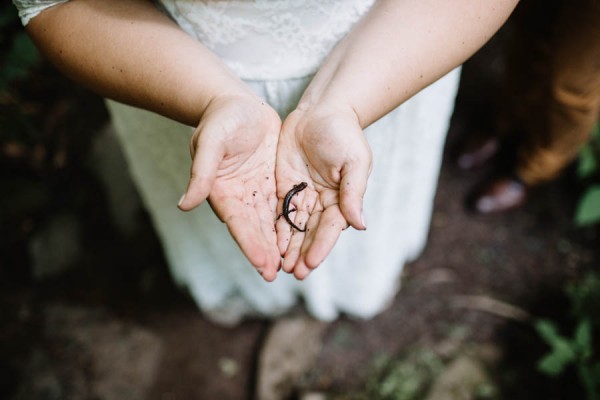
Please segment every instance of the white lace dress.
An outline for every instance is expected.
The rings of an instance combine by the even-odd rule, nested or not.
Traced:
[[[367,129],[366,135],[372,148],[374,164],[364,202],[364,210],[369,229],[365,232],[346,230],[325,262],[302,283],[282,271],[274,283],[266,283],[248,263],[222,223],[216,218],[207,203],[190,213],[182,213],[175,207],[186,186],[190,167],[188,146],[192,129],[152,113],[109,101],[108,106],[127,158],[131,172],[160,237],[174,280],[189,291],[201,309],[210,317],[222,323],[233,323],[248,315],[276,316],[287,311],[302,299],[309,313],[319,319],[332,320],[342,313],[367,319],[384,310],[397,291],[403,265],[419,255],[426,242],[444,142],[460,72],[454,70]],[[162,6],[185,31],[205,44],[284,117],[293,109],[303,90],[330,50],[370,8],[374,0],[212,0],[161,0]],[[44,7],[61,1],[15,0],[25,23]]]

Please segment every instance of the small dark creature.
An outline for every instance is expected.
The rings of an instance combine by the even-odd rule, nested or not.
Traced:
[[[307,187],[307,183],[302,181],[299,185],[294,185],[292,189],[287,193],[284,199],[282,213],[276,218],[279,219],[282,215],[290,225],[297,230],[301,232],[305,232],[307,230],[297,226],[293,223],[289,217],[289,214],[296,211],[295,208],[290,210],[289,208],[292,197],[303,190]]]

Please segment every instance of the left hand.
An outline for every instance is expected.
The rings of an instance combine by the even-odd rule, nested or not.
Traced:
[[[351,110],[339,109],[324,106],[312,109],[296,109],[284,121],[278,144],[276,169],[278,212],[282,210],[283,199],[293,186],[305,181],[308,187],[291,198],[290,209],[297,209],[289,215],[291,220],[307,232],[301,232],[292,228],[283,217],[277,219],[276,227],[279,250],[284,257],[283,270],[292,274],[298,279],[303,279],[325,259],[335,244],[341,232],[350,225],[359,230],[366,229],[362,212],[362,201],[371,167],[371,151],[355,114]]]

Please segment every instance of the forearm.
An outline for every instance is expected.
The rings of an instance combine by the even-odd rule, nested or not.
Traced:
[[[251,94],[246,85],[229,71],[213,53],[184,32],[166,16],[146,0],[76,0],[52,7],[44,11],[30,22],[26,28],[43,53],[60,69],[73,79],[104,96],[153,111],[195,127],[209,102],[217,95],[228,95]]]
[[[319,104],[325,104],[350,108],[355,112],[363,128],[375,121],[424,88],[463,62],[486,42],[507,19],[518,0],[379,0],[365,18],[341,41],[328,58],[307,89],[300,102],[299,109],[307,109]]]

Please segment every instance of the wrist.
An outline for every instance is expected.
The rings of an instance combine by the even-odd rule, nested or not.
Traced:
[[[190,110],[189,119],[190,126],[197,126],[208,110],[218,104],[223,104],[236,101],[243,101],[249,103],[254,103],[261,104],[262,100],[249,88],[241,81],[239,83],[235,82],[227,83],[214,90],[208,91],[202,91],[202,88],[194,92],[196,94],[190,96],[188,101],[190,105],[188,109]]]
[[[296,108],[295,113],[302,115],[302,119],[306,122],[318,120],[338,119],[340,118],[354,122],[363,128],[358,114],[352,105],[346,102],[321,100],[315,101],[317,99],[309,101],[301,99]]]

